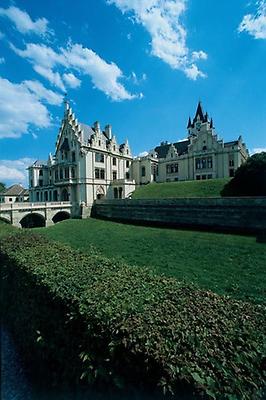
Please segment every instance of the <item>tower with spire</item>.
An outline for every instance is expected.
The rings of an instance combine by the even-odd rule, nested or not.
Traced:
[[[201,131],[208,130],[214,130],[214,126],[212,117],[209,121],[209,119],[208,112],[204,113],[201,101],[199,101],[197,107],[195,115],[192,121],[190,115],[189,117],[187,126],[189,137],[195,137],[199,135]]]

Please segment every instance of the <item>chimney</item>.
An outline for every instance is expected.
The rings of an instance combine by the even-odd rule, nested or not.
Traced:
[[[105,126],[105,132],[109,139],[113,138],[112,137],[112,128],[110,124],[109,124]]]
[[[100,132],[100,125],[98,121],[97,120],[94,124],[94,128],[96,132]]]

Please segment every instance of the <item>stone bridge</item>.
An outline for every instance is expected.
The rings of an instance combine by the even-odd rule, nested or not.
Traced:
[[[18,227],[41,227],[53,225],[55,223],[71,217],[72,215],[72,206],[70,202],[44,202],[40,203],[20,203],[0,204],[0,219]]]

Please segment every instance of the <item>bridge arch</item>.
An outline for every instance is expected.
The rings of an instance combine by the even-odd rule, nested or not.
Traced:
[[[66,211],[60,211],[56,213],[52,219],[53,222],[55,223],[63,221],[63,220],[70,219],[70,213]]]
[[[5,217],[1,216],[0,217],[0,222],[5,222],[3,223],[11,224],[11,220]]]
[[[20,224],[22,228],[30,228],[41,227],[45,227],[45,220],[44,216],[38,213],[30,213],[26,215],[20,220]]]

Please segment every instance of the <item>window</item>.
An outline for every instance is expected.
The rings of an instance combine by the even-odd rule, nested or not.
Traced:
[[[197,175],[196,178],[196,180],[200,180],[200,175]]]
[[[117,178],[117,172],[115,171],[113,171],[113,180],[116,180]]]
[[[130,179],[130,175],[129,172],[126,172],[126,179]]]
[[[72,153],[72,162],[75,162],[76,160],[76,155],[74,150]]]
[[[96,152],[95,155],[95,160],[96,162],[100,162],[103,163],[104,161],[104,155],[105,154]]]
[[[41,186],[42,188],[43,184],[43,180],[39,180],[39,186]]]
[[[176,163],[174,164],[167,164],[166,166],[166,170],[167,174],[177,173],[178,171],[178,164]]]
[[[212,179],[212,174],[208,174],[207,179]]]
[[[203,146],[202,150],[205,151],[207,150],[207,146],[205,146],[207,145]]]
[[[113,149],[113,151],[116,151],[116,146],[114,144]]]
[[[75,170],[72,166],[71,171],[71,178],[75,178]]]
[[[64,172],[66,173],[64,173],[65,177],[65,179],[69,179],[69,169],[67,168],[66,167]]]
[[[205,157],[203,158],[196,158],[195,163],[196,161],[196,169],[211,169],[213,164],[212,163],[212,157]]]
[[[39,172],[39,176],[43,176],[43,170],[40,170]]]
[[[33,180],[31,178],[30,182],[30,186],[33,187]]]
[[[206,175],[202,175],[202,180],[206,180]]]
[[[101,145],[101,141],[99,139],[98,144],[100,147]]]
[[[98,179],[105,179],[105,170],[103,169],[96,168],[95,171],[95,178]]]
[[[234,160],[233,159],[229,159],[229,165],[230,167],[234,167]]]
[[[114,198],[117,199],[118,197],[118,188],[114,188]]]
[[[36,195],[36,200],[38,203],[39,199],[39,192],[37,192]]]
[[[129,160],[126,160],[126,168],[129,168]]]
[[[58,170],[55,170],[55,179],[57,182],[58,178]]]
[[[144,165],[141,169],[141,176],[144,177],[145,177],[146,173],[146,170]]]
[[[63,179],[63,170],[64,169],[60,168],[60,179]]]
[[[114,156],[112,160],[112,165],[115,166],[117,165],[117,160]]]

